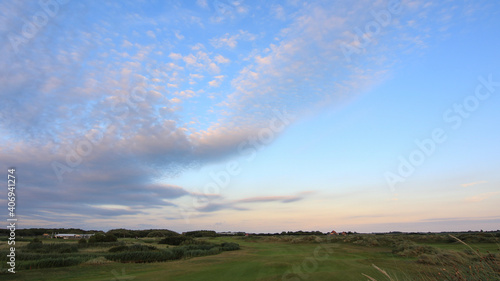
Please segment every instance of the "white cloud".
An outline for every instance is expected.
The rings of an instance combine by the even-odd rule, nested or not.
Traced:
[[[190,74],[190,76],[191,78],[200,79],[204,78],[204,76],[200,74]]]
[[[181,103],[182,101],[178,98],[176,97],[169,100],[173,103]]]
[[[184,36],[179,32],[181,31],[175,31],[175,33],[174,33],[177,39],[179,40],[183,40],[184,38]]]
[[[250,41],[254,41],[256,39],[256,35],[255,35],[243,30],[240,30],[237,34],[231,35],[227,33],[223,36],[218,38],[214,38],[210,40],[211,43],[214,47],[219,48],[227,46],[227,47],[231,48],[235,48],[238,44],[238,40]]]
[[[498,194],[500,194],[500,192],[489,192],[485,193],[482,193],[475,196],[473,196],[465,198],[466,203],[467,202],[474,203],[481,202],[485,200],[495,196]]]
[[[170,58],[175,60],[182,59],[182,55],[178,53],[170,53],[169,56]]]
[[[487,181],[476,181],[478,182],[473,182],[469,183],[461,184],[462,187],[467,187],[476,185],[481,184],[487,183]]]
[[[197,51],[196,55],[190,54],[186,56],[183,57],[184,62],[185,62],[187,67],[194,68],[199,70],[203,70],[208,71],[211,73],[219,73],[220,69],[213,61],[209,56],[208,54],[202,51]]]
[[[214,59],[217,63],[222,64],[229,63],[230,61],[230,60],[219,54],[220,55],[217,55]]]
[[[188,65],[195,65],[197,61],[197,59],[193,54],[189,54],[189,55],[183,57],[184,62]]]
[[[180,91],[173,93],[183,98],[191,98],[195,97],[196,94],[195,93],[193,90],[182,90],[184,91]]]
[[[123,41],[122,47],[129,48],[127,47],[132,47],[133,45],[132,43],[127,40],[123,40]]]
[[[155,33],[152,31],[150,30],[145,33],[150,37],[155,39],[156,37]]]
[[[286,20],[286,17],[284,9],[281,5],[277,4],[278,5],[273,5],[271,8],[271,10],[274,16],[275,17],[280,20]]]
[[[207,0],[197,0],[196,3],[199,7],[204,8],[208,8],[208,5]]]
[[[215,79],[211,81],[208,82],[210,83],[208,83],[210,87],[219,87],[222,82],[222,80],[223,80],[225,76],[224,75],[214,76]]]

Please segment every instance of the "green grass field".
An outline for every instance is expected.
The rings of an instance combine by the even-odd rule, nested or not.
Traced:
[[[393,247],[382,245],[357,245],[368,241],[372,243],[373,235],[357,244],[343,241],[341,237],[328,242],[323,236],[311,242],[305,239],[290,237],[286,239],[273,237],[230,237],[202,238],[212,243],[235,242],[241,246],[240,250],[223,252],[219,254],[164,262],[146,263],[122,263],[109,261],[101,257],[74,266],[40,269],[20,270],[15,274],[0,274],[0,280],[161,280],[191,281],[196,280],[295,280],[368,280],[362,273],[379,280],[390,280],[371,265],[374,264],[385,271],[395,280],[429,280],[444,269],[453,270],[452,266],[425,264],[417,262],[417,256],[393,254]],[[448,255],[465,251],[468,247],[458,242],[423,242],[415,245],[429,246],[437,251],[445,251]],[[467,243],[471,248],[479,250],[478,256],[489,253],[499,254],[498,243]],[[127,244],[140,243],[166,248],[168,246],[156,244],[154,239],[119,239]],[[106,252],[109,248],[85,248],[78,252],[97,254]],[[55,240],[59,243],[76,243],[76,241]],[[52,243],[53,240],[48,240],[43,243]],[[17,248],[29,242],[22,242]],[[0,250],[6,250],[5,244]]]

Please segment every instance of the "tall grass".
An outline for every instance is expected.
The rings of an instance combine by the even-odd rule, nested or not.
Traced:
[[[468,244],[462,240],[452,235],[448,236],[468,248],[461,252],[457,251],[437,249],[429,246],[422,246],[407,242],[398,245],[392,252],[401,256],[414,257],[418,256],[417,263],[431,266],[436,270],[423,272],[419,279],[416,279],[407,277],[402,280],[435,280],[470,281],[475,281],[500,280],[500,262],[499,255],[495,253],[490,253],[482,254],[479,250],[475,250]],[[395,276],[391,276],[384,270],[372,265],[384,276],[384,280],[399,281]],[[373,281],[378,281],[373,277],[362,273],[362,275]]]

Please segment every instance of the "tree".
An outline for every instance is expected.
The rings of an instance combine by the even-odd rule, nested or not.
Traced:
[[[102,242],[116,242],[118,240],[117,237],[110,233],[107,233],[104,237],[104,241]]]

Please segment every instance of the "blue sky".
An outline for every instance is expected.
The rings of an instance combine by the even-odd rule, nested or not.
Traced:
[[[52,1],[46,2],[0,1],[0,73],[0,168],[16,167],[18,179],[17,200],[21,227],[78,227],[89,229],[134,228],[167,228],[177,231],[212,229],[220,231],[275,232],[286,230],[429,231],[497,229],[500,221],[499,131],[500,75],[498,69],[500,40],[495,31],[500,29],[499,4],[489,1],[197,1],[88,2]]]

